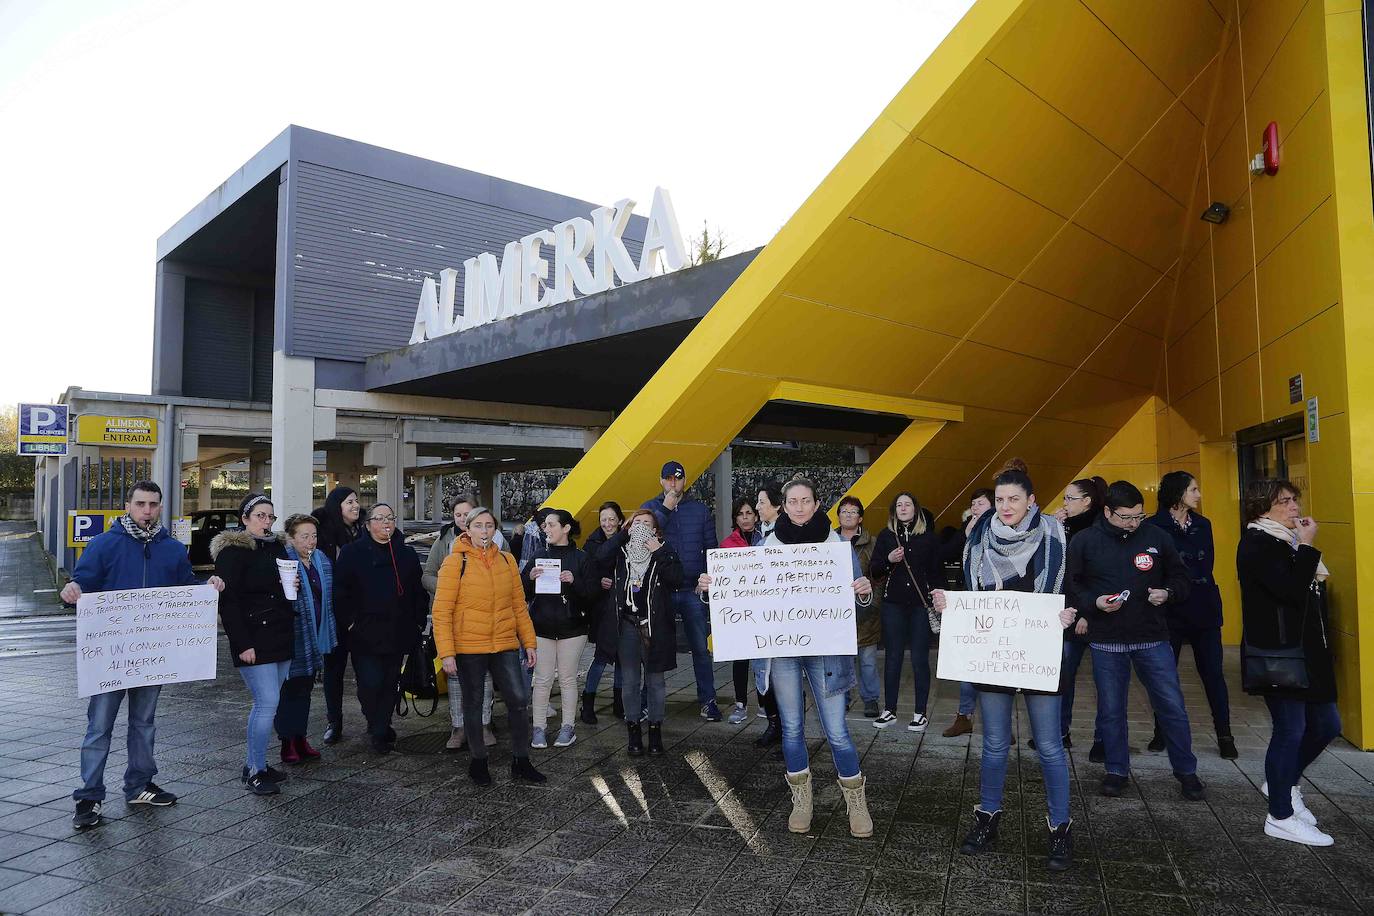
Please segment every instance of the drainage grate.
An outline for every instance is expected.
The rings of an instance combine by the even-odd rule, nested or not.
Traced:
[[[428,731],[402,737],[396,742],[395,748],[399,753],[407,755],[431,755],[443,753],[450,734],[448,729],[437,731]]]

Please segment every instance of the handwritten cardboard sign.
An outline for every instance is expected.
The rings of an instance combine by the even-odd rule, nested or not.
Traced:
[[[937,676],[942,679],[1053,692],[1058,690],[1063,649],[1063,629],[1058,617],[1064,606],[1064,596],[1005,591],[995,592],[961,592],[947,591],[947,606],[942,618]]]
[[[828,543],[708,550],[707,567],[713,581],[709,592],[714,658],[718,661],[744,659],[825,655],[855,655],[857,646],[852,548],[848,543]]]
[[[209,585],[196,585],[84,593],[77,603],[77,684],[79,697],[136,687],[216,678],[218,593]]]

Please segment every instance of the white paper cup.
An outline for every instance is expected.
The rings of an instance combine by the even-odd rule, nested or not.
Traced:
[[[287,599],[294,602],[297,598],[298,570],[297,561],[288,559],[286,560],[276,559],[282,584]]]

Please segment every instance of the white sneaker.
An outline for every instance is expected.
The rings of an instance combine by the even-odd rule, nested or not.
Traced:
[[[915,732],[924,732],[928,725],[928,721],[927,716],[917,713],[913,717],[908,727],[908,731]]]
[[[882,712],[872,723],[875,728],[883,729],[894,723],[896,719],[895,713],[890,710],[884,709]]]
[[[1291,789],[1291,802],[1293,810],[1293,816],[1304,823],[1314,827],[1318,825],[1317,818],[1305,804],[1300,787],[1296,785]],[[1268,794],[1267,780],[1261,787],[1262,794],[1267,798]]]
[[[1267,814],[1263,831],[1267,836],[1314,847],[1328,847],[1334,844],[1333,838],[1321,831],[1314,825],[1303,822],[1296,815],[1282,820],[1278,820]]]

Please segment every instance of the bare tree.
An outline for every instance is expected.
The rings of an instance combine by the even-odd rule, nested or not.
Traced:
[[[689,266],[696,266],[719,259],[723,254],[729,243],[718,227],[713,234],[704,220],[701,234],[691,236],[688,241]]]

